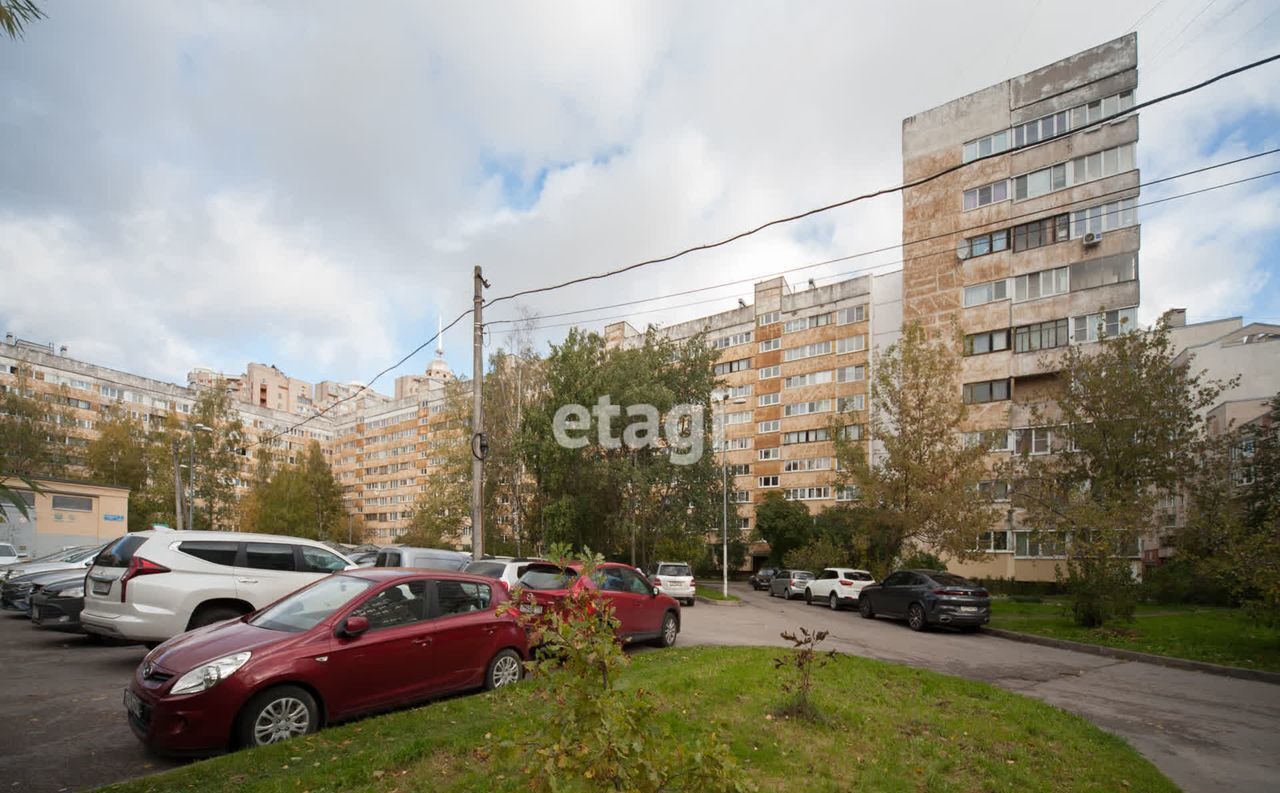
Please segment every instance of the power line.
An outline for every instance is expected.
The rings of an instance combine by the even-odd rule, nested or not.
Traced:
[[[720,240],[695,246],[664,256],[640,261],[601,273],[575,278],[556,284],[522,290],[487,301],[486,306],[528,295],[547,292],[586,282],[603,279],[655,264],[668,262],[696,252],[719,248],[772,227],[793,222],[869,199],[924,185],[975,163],[1005,154],[1001,152],[988,155],[954,165],[925,177],[896,186],[884,188],[792,215],[768,221],[755,227]],[[1227,71],[1198,83],[1134,105],[1125,111],[1087,123],[1073,130],[1078,132],[1131,115],[1139,110],[1201,89],[1234,75],[1280,60],[1280,53]]]
[[[584,309],[580,309],[533,317],[534,321],[551,319],[594,311],[635,305],[758,281],[764,278],[780,276],[907,247],[988,228],[996,224],[988,222],[852,254],[774,272],[707,286],[677,291],[653,297],[643,298]],[[1116,195],[1255,159],[1280,153],[1280,146],[1269,150],[1190,170],[1066,203],[1054,209],[1065,209],[1082,204],[1088,204]],[[1006,224],[1026,218],[1044,216],[1045,209],[1011,216],[1000,220],[998,224]],[[882,263],[845,274],[851,275],[909,261],[919,257],[910,257],[905,259]],[[489,321],[486,325],[521,323],[523,319],[501,319]],[[1137,205],[1146,206],[1159,203],[1164,199]],[[685,305],[695,305],[712,301],[708,300]],[[685,306],[670,306],[664,308],[676,308]],[[721,296],[711,300],[725,299]]]
[[[581,323],[588,323],[624,319],[641,314],[652,313],[694,306],[726,299],[733,296],[719,296],[688,303],[630,312],[626,314],[584,318],[578,321],[543,325],[535,324],[530,328],[541,330],[576,326]],[[1133,209],[1159,204],[1257,180],[1280,174],[1279,169],[1268,172],[1157,199],[1135,205]],[[844,278],[864,274],[886,267],[902,264],[936,255],[942,251],[931,252],[846,272],[822,276],[822,280]],[[606,309],[614,306],[603,306],[566,313],[580,313]],[[704,287],[700,289],[669,295],[674,296],[718,287]],[[1104,214],[1112,214],[1122,210],[1113,210]],[[764,275],[751,280],[770,276]]]
[[[248,449],[286,435],[317,418],[321,417],[338,406],[360,395],[371,388],[381,377],[400,366],[435,341],[445,332],[472,313],[472,309],[467,309],[443,327],[435,334],[415,348],[396,362],[388,366],[376,374],[367,382],[354,392],[336,401],[314,414],[280,432],[269,434],[242,448]]]

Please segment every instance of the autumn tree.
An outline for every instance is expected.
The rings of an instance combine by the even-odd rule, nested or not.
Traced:
[[[45,17],[44,12],[31,0],[0,0],[0,30],[14,40],[22,37],[26,24]]]
[[[40,394],[34,390],[30,370],[20,366],[17,375],[0,393],[0,473],[13,476],[35,478],[44,476],[63,477],[80,459],[73,449],[77,437],[73,430],[74,418],[65,404],[65,388]]]
[[[1066,558],[1060,573],[1073,597],[1073,614],[1078,625],[1095,626],[1132,616],[1136,593],[1131,559],[1136,556],[1139,537],[1155,532],[1156,504],[1159,495],[1178,491],[1190,476],[1206,432],[1204,413],[1230,384],[1206,379],[1178,357],[1164,321],[1153,328],[1102,336],[1098,344],[1069,346],[1056,361],[1045,360],[1045,369],[1057,370],[1055,384],[1041,401],[1028,404],[1032,427],[1023,432],[1051,438],[1051,454],[1031,454],[1031,443],[1022,441],[1005,474],[1014,482],[1011,505],[1024,511],[1024,522]]]
[[[319,540],[346,539],[346,527],[340,487],[318,443],[314,440],[309,443],[304,457],[299,463],[278,465],[268,451],[261,452],[250,491],[238,507],[241,530],[298,536]]]
[[[756,508],[756,531],[770,546],[770,560],[780,564],[795,551],[808,545],[815,538],[814,519],[805,505],[797,501],[787,500],[781,491],[772,490],[765,492]]]
[[[237,497],[235,481],[240,473],[241,452],[244,447],[241,422],[226,391],[221,388],[209,388],[201,391],[191,413],[180,448],[188,451],[188,459],[194,463],[194,469],[189,472],[198,506],[191,528],[226,529],[236,521]]]
[[[452,546],[461,539],[463,530],[470,526],[471,468],[470,443],[470,382],[446,383],[440,412],[430,423],[428,457],[431,474],[418,480],[424,489],[419,494],[413,508],[413,515],[407,530],[396,539],[399,543],[419,547],[437,547]]]
[[[957,558],[970,557],[976,536],[989,529],[995,515],[988,500],[979,493],[978,484],[987,474],[984,449],[966,447],[960,430],[968,412],[959,395],[958,357],[946,339],[930,338],[918,323],[905,324],[901,339],[876,355],[868,432],[871,448],[880,450],[869,457],[861,440],[849,440],[838,423],[833,425],[838,466],[837,485],[856,489],[862,504],[876,510],[877,543],[891,545],[895,557],[908,544],[933,548]]]

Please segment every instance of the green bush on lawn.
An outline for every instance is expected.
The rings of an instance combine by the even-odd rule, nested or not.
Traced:
[[[805,790],[946,791],[1108,790],[1175,791],[1175,787],[1122,740],[1052,706],[984,684],[857,657],[839,656],[814,676],[813,702],[825,718],[819,726],[770,716],[777,699],[776,648],[699,648],[636,653],[618,685],[653,692],[657,715],[679,739],[713,730],[730,748],[747,779],[763,791],[794,787],[801,780]],[[524,777],[500,744],[514,734],[531,730],[558,713],[532,694],[535,681],[489,694],[462,697],[326,730],[306,738],[217,758],[111,788],[124,793],[175,793],[179,791],[404,791],[409,790],[520,791]]]

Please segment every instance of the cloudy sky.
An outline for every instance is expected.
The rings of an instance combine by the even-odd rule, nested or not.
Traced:
[[[471,266],[483,265],[494,296],[663,254],[900,180],[902,118],[1137,29],[1142,100],[1280,50],[1280,7],[1272,0],[1162,0],[968,4],[804,3],[554,3],[47,2],[48,19],[31,25],[23,41],[0,40],[0,324],[22,338],[66,344],[77,358],[178,382],[197,364],[237,373],[252,359],[308,379],[366,380],[471,305]],[[1280,321],[1280,176],[1143,209],[1143,320],[1175,305],[1189,307],[1192,322],[1231,314]],[[753,279],[899,242],[900,201],[891,195],[764,233],[720,251],[491,309],[490,318],[556,314],[737,280],[742,284],[651,303],[544,320],[538,341],[561,338],[567,320],[629,315],[634,323],[676,321],[734,306]],[[1139,162],[1145,181],[1280,145],[1280,62],[1143,112]],[[1144,201],[1280,168],[1280,154],[1145,191]],[[878,265],[893,270],[896,252],[791,273],[797,283]],[[446,356],[458,371],[469,371],[469,330],[446,334]],[[422,371],[428,352],[397,371]]]

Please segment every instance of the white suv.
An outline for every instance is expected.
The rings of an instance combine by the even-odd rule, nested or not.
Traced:
[[[807,603],[811,604],[815,603],[826,604],[833,610],[838,610],[841,606],[857,604],[863,588],[875,583],[874,575],[866,571],[850,568],[826,568],[815,578],[806,583],[804,596]]]
[[[533,558],[518,557],[514,558],[504,557],[494,557],[471,562],[463,568],[462,572],[486,577],[504,582],[509,590],[513,589],[517,583],[531,565],[538,564],[547,564],[544,560]]]
[[[104,547],[88,570],[81,624],[88,633],[152,644],[161,642],[185,631],[255,611],[324,576],[354,566],[352,562],[321,543],[301,538],[259,534],[201,531],[144,531],[127,534]]]
[[[695,600],[696,588],[693,575],[689,565],[685,563],[659,562],[652,567],[653,573],[650,578],[651,584],[661,592],[679,601],[685,606],[694,606]]]

